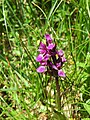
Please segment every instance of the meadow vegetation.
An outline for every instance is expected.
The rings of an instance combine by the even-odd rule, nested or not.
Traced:
[[[0,3],[0,120],[90,120],[90,1],[88,0],[1,0]],[[65,57],[67,60],[64,65],[63,69],[66,75],[66,78],[59,77],[60,92],[61,102],[61,109],[59,112],[57,103],[58,101],[58,97],[56,89],[55,77],[51,76],[51,78],[48,74],[44,74],[37,73],[36,69],[39,67],[39,63],[35,60],[38,54],[38,48],[41,40],[45,44],[45,34],[50,34],[57,45],[58,49],[62,49],[64,51]]]

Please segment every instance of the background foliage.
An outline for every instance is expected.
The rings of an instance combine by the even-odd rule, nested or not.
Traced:
[[[36,72],[36,68],[38,67],[38,63],[36,61],[37,51],[40,41],[45,42],[44,35],[46,33],[50,33],[58,46],[58,49],[62,48],[65,52],[65,55],[67,59],[67,62],[64,67],[67,76],[66,79],[60,79],[61,92],[62,102],[62,108],[64,112],[68,119],[72,118],[76,120],[82,119],[83,120],[89,120],[90,116],[90,1],[88,0],[28,0],[1,0],[0,3],[0,119],[2,120],[6,119],[7,120],[38,120],[36,119],[43,120],[51,119],[54,120],[59,119],[63,120],[65,118],[61,118],[59,114],[57,114],[55,104],[55,99],[57,99],[55,85],[55,80],[51,80],[48,82],[50,76],[41,75]]]

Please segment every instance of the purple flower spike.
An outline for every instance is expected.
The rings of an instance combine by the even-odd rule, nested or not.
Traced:
[[[52,39],[49,34],[46,34],[45,37],[47,41],[48,44],[52,43]]]
[[[40,66],[37,68],[37,72],[42,73],[46,71],[46,70],[45,66]]]
[[[39,49],[38,50],[40,54],[37,56],[36,61],[40,63],[41,66],[37,68],[37,72],[42,73],[48,71],[46,72],[50,73],[55,77],[60,76],[64,78],[65,78],[66,75],[65,74],[62,70],[62,68],[65,61],[66,63],[66,58],[64,57],[64,53],[62,49],[58,51],[56,48],[56,43],[55,45],[52,41],[52,39],[49,34],[46,34],[45,36],[46,40],[46,44],[45,44],[41,42],[40,43]]]
[[[58,76],[64,77],[65,79],[66,76],[64,72],[63,72],[61,68],[59,71],[58,69]]]
[[[39,54],[36,59],[37,62],[39,62],[43,60],[43,55],[41,54]]]

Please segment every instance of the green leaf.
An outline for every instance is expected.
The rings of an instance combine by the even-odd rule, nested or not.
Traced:
[[[90,105],[89,105],[85,103],[84,104],[83,103],[84,107],[89,114],[90,116]]]
[[[29,87],[29,85],[27,81],[25,79],[19,72],[15,71],[16,75],[23,81],[26,87]]]
[[[84,118],[81,120],[90,120],[90,118]]]
[[[1,55],[0,54],[0,59],[6,62],[7,62],[5,58]]]

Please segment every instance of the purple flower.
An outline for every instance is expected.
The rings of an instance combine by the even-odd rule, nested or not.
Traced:
[[[39,62],[43,60],[43,55],[41,54],[39,54],[36,59],[37,62]]]
[[[52,68],[55,70],[58,70],[57,66],[53,65],[52,64]]]
[[[37,68],[37,72],[42,73],[46,71],[46,70],[45,66],[40,66]]]
[[[61,50],[60,50],[56,53],[60,56],[63,56],[64,54],[65,53]]]
[[[60,69],[61,67],[61,62],[57,63],[56,64],[57,68]]]
[[[40,64],[43,66],[47,66],[47,61],[40,61]]]
[[[63,56],[64,57],[60,57],[62,58],[62,62],[66,62],[66,58]]]
[[[61,68],[59,71],[58,69],[58,76],[65,77],[67,76],[65,74],[62,70]]]
[[[48,45],[47,48],[49,50],[53,50],[53,49],[55,46],[56,45],[52,43]]]
[[[45,54],[47,51],[46,45],[41,42],[40,41],[40,45],[38,50],[41,54]]]
[[[63,63],[66,62],[66,57],[65,59],[63,50],[59,50],[59,52],[56,48],[56,44],[54,44],[52,43],[52,39],[49,34],[46,34],[45,36],[46,40],[46,44],[43,44],[41,41],[40,44],[38,51],[41,53],[37,56],[36,61],[40,63],[41,67],[40,65],[37,69],[37,72],[42,73],[48,71],[46,70],[50,70],[50,74],[51,72],[54,77],[56,76],[65,77],[66,76],[64,72],[62,70]]]
[[[52,56],[47,53],[46,55],[45,53],[43,60],[46,61]]]
[[[46,41],[49,45],[50,44],[52,43],[52,39],[49,34],[47,34],[45,35]]]
[[[47,61],[50,57],[50,55],[48,53],[44,55],[43,54],[39,54],[36,58],[37,63],[38,62],[42,62]]]

